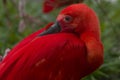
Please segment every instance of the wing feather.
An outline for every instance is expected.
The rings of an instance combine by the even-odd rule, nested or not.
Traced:
[[[62,78],[66,76],[63,75],[67,75],[69,76],[65,78],[68,78],[69,79],[70,77],[71,76],[66,73],[72,73],[70,74],[76,73],[76,74],[81,71],[77,70],[79,72],[76,72],[76,70],[74,69],[78,69],[79,66],[85,64],[83,63],[85,58],[84,58],[85,53],[84,46],[83,42],[78,40],[75,36],[71,34],[66,34],[62,33],[60,34],[53,34],[40,37],[37,37],[30,42],[26,45],[20,49],[16,51],[13,55],[8,55],[9,59],[5,60],[0,65],[0,80],[8,80],[6,79],[13,80],[50,80],[55,80],[55,78]],[[62,75],[60,75],[60,71],[62,71],[61,73]],[[50,76],[51,74],[51,78],[49,79],[48,79]],[[76,64],[77,66],[77,68],[75,68]],[[83,57],[81,57],[82,55]],[[72,69],[74,70],[71,70]]]

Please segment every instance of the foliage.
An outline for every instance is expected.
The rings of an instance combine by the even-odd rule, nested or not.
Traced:
[[[100,20],[101,24],[101,33],[102,39],[104,46],[104,63],[100,68],[100,69],[94,72],[94,73],[87,77],[82,80],[119,80],[120,78],[120,38],[120,23],[119,21],[120,17],[119,12],[120,14],[120,8],[119,3],[120,5],[120,0],[86,0],[85,3],[87,4],[95,10]],[[3,54],[6,48],[12,48],[15,44],[21,40],[26,36],[35,31],[43,27],[48,23],[55,20],[56,17],[60,10],[61,9],[57,9],[52,12],[48,14],[46,14],[42,13],[42,3],[40,0],[39,2],[36,0],[35,1],[29,0],[26,3],[25,9],[26,13],[26,17],[25,18],[29,18],[25,20],[26,24],[25,25],[25,29],[24,29],[21,31],[19,31],[20,25],[19,27],[20,22],[23,18],[19,16],[19,12],[17,7],[18,3],[18,1],[16,1],[16,6],[13,1],[15,0],[10,0],[6,2],[3,3],[2,0],[0,0],[0,54],[4,55]],[[31,21],[32,20],[34,21]]]

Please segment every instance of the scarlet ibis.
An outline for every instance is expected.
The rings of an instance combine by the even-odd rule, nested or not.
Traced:
[[[94,11],[86,5],[84,4],[74,4],[67,7],[61,11],[56,20],[54,23],[48,25],[46,29],[42,29],[32,34],[19,43],[16,47],[12,49],[7,56],[0,64],[0,80],[80,80],[80,79],[98,69],[103,62],[103,48],[102,43],[100,37],[100,30],[99,21]]]
[[[50,12],[56,8],[62,7],[66,5],[70,5],[70,4],[82,2],[84,0],[44,0],[43,7],[43,12],[45,13],[49,13]]]

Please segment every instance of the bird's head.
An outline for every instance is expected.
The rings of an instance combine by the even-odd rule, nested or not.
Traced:
[[[84,32],[88,31],[92,32],[96,34],[96,36],[99,36],[99,22],[97,17],[94,11],[86,5],[84,4],[75,4],[71,5],[62,10],[58,16],[55,23],[49,28],[44,32],[40,34],[43,35],[51,33],[62,32],[70,32],[80,35]]]

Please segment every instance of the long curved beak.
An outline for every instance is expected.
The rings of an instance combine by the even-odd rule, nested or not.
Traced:
[[[49,34],[57,33],[61,31],[61,28],[58,22],[56,21],[51,27],[39,34],[39,36],[41,36]]]

